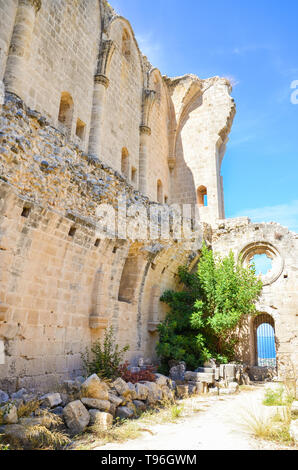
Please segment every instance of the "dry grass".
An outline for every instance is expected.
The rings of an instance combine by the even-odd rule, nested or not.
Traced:
[[[18,416],[19,418],[26,417],[30,416],[32,412],[35,412],[40,406],[41,402],[37,400],[31,400],[33,401],[29,401],[26,403],[21,404],[18,409]]]
[[[242,416],[242,427],[256,438],[274,442],[282,444],[291,445],[295,444],[290,435],[289,431],[291,420],[289,415],[281,417],[279,414],[271,418],[263,414],[261,410],[251,410],[246,410],[246,414]]]
[[[55,450],[59,450],[61,449],[71,442],[69,437],[64,433],[60,431],[56,430],[49,430],[46,426],[40,425],[36,425],[27,428],[26,433],[26,438],[30,447],[34,449]]]

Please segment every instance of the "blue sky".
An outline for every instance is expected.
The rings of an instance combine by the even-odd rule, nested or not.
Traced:
[[[251,0],[247,2],[236,0],[214,0],[210,2],[198,0],[149,0],[111,0],[112,6],[121,14],[129,19],[133,27],[141,49],[154,66],[159,67],[162,73],[172,77],[195,72],[201,79],[216,75],[230,77],[234,85],[233,93],[237,106],[237,112],[222,169],[224,181],[226,217],[247,215],[256,221],[276,221],[298,232],[298,186],[297,182],[298,164],[298,105],[291,104],[291,82],[298,79],[298,30],[297,26],[298,0]]]

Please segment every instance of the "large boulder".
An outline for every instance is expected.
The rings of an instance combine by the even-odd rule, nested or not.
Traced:
[[[156,379],[155,383],[160,386],[162,387],[163,386],[167,386],[168,384],[168,380],[170,379],[164,375],[157,373],[153,374],[155,375]]]
[[[136,385],[135,383],[136,399],[139,400],[146,400],[148,396],[149,391],[145,384],[138,383]]]
[[[16,406],[10,403],[7,403],[4,407],[0,408],[0,415],[2,416],[2,420],[4,424],[17,424],[18,422],[18,417],[17,410]]]
[[[120,406],[123,402],[124,401],[124,397],[117,396],[114,394],[110,392],[109,395],[109,399],[110,403],[116,406],[116,407]]]
[[[175,381],[184,381],[185,372],[186,370],[186,366],[184,362],[181,362],[171,367],[169,374],[171,379]]]
[[[174,397],[174,392],[167,386],[163,386],[162,388],[163,400],[168,401],[173,401]]]
[[[109,401],[107,400],[102,400],[95,398],[87,398],[83,397],[82,399],[81,397],[81,401],[87,408],[94,409],[98,409],[102,411],[109,412],[111,407],[111,405]]]
[[[189,394],[189,392],[188,385],[177,385],[176,389],[177,397],[181,399],[188,398]]]
[[[22,399],[27,395],[27,390],[25,388],[21,388],[21,389],[11,395],[11,399],[13,400],[17,400]],[[1,391],[0,393],[1,395]]]
[[[62,402],[61,395],[58,393],[49,393],[43,396],[42,396],[40,400],[42,401],[43,405],[47,407],[48,408],[53,408],[61,404]]]
[[[81,395],[82,397],[99,399],[100,400],[108,400],[109,398],[109,387],[106,382],[101,381],[97,375],[95,374],[94,374],[89,377],[86,380],[81,386]]]
[[[1,390],[0,391],[0,404],[7,403],[9,400],[9,395],[5,392]]]
[[[113,421],[113,417],[110,413],[102,412],[97,409],[91,409],[89,410],[90,420],[90,425],[97,425],[100,429],[101,430],[108,430],[111,426],[112,428]]]
[[[130,398],[131,400],[135,400],[137,397],[136,388],[135,390],[135,385],[130,382],[127,383],[127,384],[130,390]]]
[[[130,419],[134,417],[134,411],[130,408],[126,406],[121,406],[123,407],[118,407],[116,412],[116,416],[121,419]]]
[[[89,413],[83,404],[79,399],[75,401],[71,402],[65,407],[63,411],[63,415],[65,422],[67,426],[73,434],[78,434],[84,431],[88,425],[90,421],[90,417]]]
[[[149,405],[152,405],[158,402],[162,401],[163,397],[162,389],[154,382],[146,382],[143,384],[147,387],[148,391],[147,401]]]
[[[131,390],[129,386],[124,380],[119,377],[113,382],[112,387],[116,390],[119,395],[124,397],[131,396]]]
[[[137,400],[135,400],[134,399],[133,404],[135,407],[137,411],[145,411],[146,409],[146,405],[143,401]]]

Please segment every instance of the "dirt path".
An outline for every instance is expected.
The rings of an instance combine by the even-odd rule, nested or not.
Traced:
[[[262,386],[255,388],[251,391],[244,391],[239,394],[225,397],[199,397],[184,401],[186,408],[192,407],[193,412],[189,416],[179,419],[178,423],[156,424],[146,426],[153,434],[145,432],[138,438],[121,444],[113,443],[96,448],[96,450],[239,450],[270,449],[279,448],[274,445],[266,442],[261,443],[250,436],[241,424],[243,415],[260,404],[263,398],[264,390]]]

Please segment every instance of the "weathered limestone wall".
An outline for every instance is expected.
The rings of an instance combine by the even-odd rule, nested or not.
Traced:
[[[241,254],[248,259],[251,255],[266,253],[273,261],[272,270],[265,276],[261,276],[264,284],[261,298],[258,305],[258,312],[268,314],[273,318],[275,325],[278,367],[280,376],[293,376],[295,371],[297,378],[298,374],[298,313],[297,309],[298,301],[298,293],[297,289],[298,281],[298,235],[276,223],[251,223],[247,220],[228,219],[218,223],[217,228],[213,233],[212,244],[214,250],[225,255],[232,249],[237,257]],[[255,366],[255,344],[254,319],[250,319],[245,326],[241,333],[242,341],[241,359]]]
[[[52,123],[57,127],[61,94],[66,91],[71,95],[74,103],[72,128],[71,132],[72,138],[78,140],[75,135],[77,119],[81,120],[86,125],[84,147],[88,141],[92,104],[94,77],[101,31],[99,0],[74,1],[64,0],[20,0],[17,15],[4,78],[7,90],[15,93],[26,102],[28,106],[41,112],[50,118]],[[11,28],[10,24],[14,22],[15,9],[11,6],[7,14],[6,35],[10,35]],[[31,20],[32,31],[28,31]],[[4,4],[17,3],[9,1]],[[24,24],[27,28],[24,33]],[[7,5],[4,10],[8,10]]]
[[[122,149],[126,149],[128,153],[129,165],[127,176],[127,180],[131,182],[131,171],[133,166],[136,170],[136,177],[138,182],[139,168],[139,128],[141,121],[143,82],[142,58],[129,23],[125,19],[116,17],[109,26],[108,37],[115,43],[115,50],[112,57],[110,66],[109,77],[110,82],[106,92],[103,131],[102,153],[99,157],[121,173],[121,161]],[[129,38],[125,44],[123,38],[124,31],[128,34]],[[123,47],[127,47],[127,54],[123,54]]]
[[[169,148],[169,132],[168,128],[169,114],[168,106],[169,98],[167,87],[158,70],[154,69],[150,74],[149,85],[149,89],[154,90],[156,94],[156,99],[151,112],[149,125],[151,129],[151,136],[149,140],[147,177],[148,197],[152,200],[158,200],[157,189],[157,183],[159,179],[162,184],[162,202],[165,202],[165,196],[170,203],[171,192],[170,183],[170,174],[168,162]]]
[[[110,202],[116,209],[119,194],[126,194],[129,206],[134,202],[143,203],[149,209],[151,203],[131,186],[118,174],[95,158],[90,157],[68,142],[61,132],[51,127],[41,115],[28,109],[20,99],[8,94],[0,116],[0,177],[2,181],[0,189],[0,245],[1,279],[0,302],[0,339],[5,343],[6,363],[0,366],[0,389],[12,389],[32,385],[47,389],[62,377],[80,373],[82,365],[80,353],[102,334],[103,328],[112,323],[116,330],[116,338],[120,345],[130,344],[129,359],[152,352],[148,330],[152,283],[162,276],[161,288],[171,287],[176,283],[173,274],[180,263],[184,264],[195,247],[186,247],[183,241],[161,240],[138,242],[114,239],[98,240],[96,208],[100,202]],[[162,260],[156,269],[154,263],[160,256]],[[199,239],[195,251],[201,247]],[[159,300],[155,297],[157,312]]]

